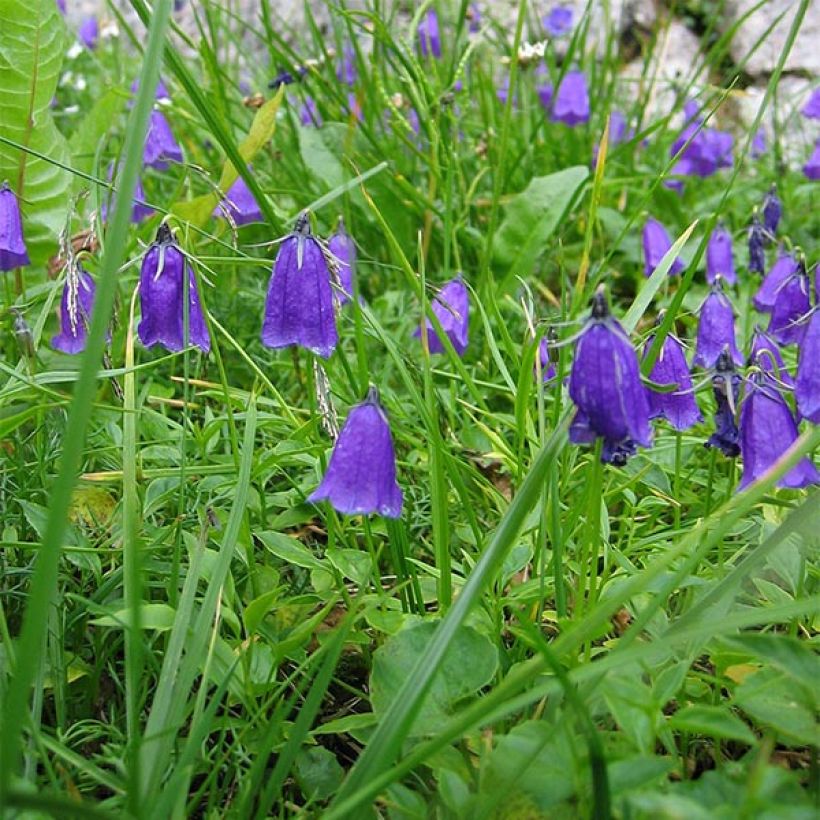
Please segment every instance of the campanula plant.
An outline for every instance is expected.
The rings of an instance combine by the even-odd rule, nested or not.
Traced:
[[[30,261],[23,235],[20,209],[17,197],[6,181],[0,187],[0,271],[8,271],[18,267],[23,267],[29,265]]]
[[[95,297],[95,284],[93,279],[82,267],[80,262],[68,266],[60,304],[60,332],[51,339],[52,348],[68,354],[78,354],[84,350]]]
[[[642,239],[644,258],[644,270],[647,277],[652,274],[672,246],[672,242],[664,226],[658,220],[649,217],[644,226]],[[669,271],[669,276],[675,275],[684,270],[684,264],[680,257],[675,257]]]
[[[735,364],[739,366],[743,363],[743,357],[737,347],[735,331],[734,312],[731,303],[722,288],[719,276],[701,307],[698,325],[696,350],[692,365],[704,368],[713,367],[724,350],[728,350]]]
[[[455,278],[444,285],[432,302],[431,308],[459,356],[463,356],[468,344],[469,332],[469,293],[460,273]],[[425,319],[424,330],[430,353],[443,353],[445,348],[429,319]],[[413,334],[414,337],[421,337],[422,329],[417,327]]]
[[[671,333],[664,338],[661,349],[649,375],[649,381],[654,384],[673,387],[673,390],[661,392],[650,387],[648,394],[650,410],[650,418],[665,418],[674,429],[681,431],[688,429],[703,419],[696,400],[692,380],[681,341]],[[650,350],[655,336],[649,336],[645,346],[646,354]]]

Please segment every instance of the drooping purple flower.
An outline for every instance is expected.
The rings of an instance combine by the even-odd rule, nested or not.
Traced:
[[[306,95],[304,101],[301,105],[299,111],[299,117],[300,123],[304,126],[311,126],[320,127],[323,121],[318,109],[317,103],[313,97]]]
[[[667,334],[657,359],[649,375],[649,380],[655,384],[675,386],[674,392],[658,392],[650,388],[648,394],[651,418],[663,417],[677,430],[686,430],[703,419],[695,398],[691,377],[681,342],[672,334]],[[654,335],[646,339],[645,354],[650,350],[654,340]]]
[[[477,3],[471,3],[468,8],[466,13],[466,17],[468,21],[468,29],[470,33],[477,33],[480,29],[482,18],[480,9]]]
[[[161,170],[167,169],[169,162],[182,163],[183,159],[182,151],[174,136],[166,117],[162,112],[155,110],[151,112],[150,125],[145,144],[143,158],[145,165]]]
[[[344,46],[340,60],[337,66],[336,75],[339,82],[352,86],[356,83],[358,75],[356,61],[356,50],[349,44]]]
[[[748,237],[749,258],[748,267],[750,272],[756,272],[762,274],[765,269],[765,250],[764,252],[765,239],[763,227],[756,213],[750,226]]]
[[[242,177],[238,177],[231,186],[219,205],[213,211],[213,216],[225,218],[226,212],[237,226],[263,221],[263,215],[255,198]]]
[[[159,343],[171,352],[180,352],[189,343],[197,346],[206,354],[210,349],[210,340],[193,272],[167,224],[163,223],[158,229],[155,241],[148,249],[143,259],[140,276],[139,291],[142,317],[138,327],[139,338],[147,348]],[[185,334],[185,280],[186,272],[188,285],[188,335]]]
[[[820,424],[820,310],[815,309],[808,321],[799,351],[797,374],[795,382],[795,395],[798,409],[802,417],[816,424]]]
[[[760,128],[755,134],[752,140],[751,147],[751,154],[752,158],[758,158],[766,152],[767,148],[766,133],[765,129]]]
[[[679,175],[693,175],[707,178],[723,167],[732,167],[733,136],[729,133],[712,128],[702,128],[703,120],[699,115],[699,108],[694,101],[688,101],[685,106],[687,120],[680,134],[671,146],[670,155],[674,157],[681,152],[673,172]]]
[[[549,333],[540,340],[538,352],[539,362],[542,375],[542,381],[546,382],[555,378],[557,374],[554,362],[552,360],[552,352],[554,343],[557,341],[554,330],[550,329]],[[534,375],[537,376],[537,368],[533,367]]]
[[[338,512],[349,515],[362,515],[377,514],[392,518],[400,518],[402,507],[402,492],[396,480],[396,464],[393,442],[387,417],[379,401],[378,391],[372,386],[364,402],[352,408],[335,444],[326,472],[319,486],[307,499],[311,504],[327,499]]]
[[[764,199],[762,208],[763,222],[765,230],[769,235],[769,239],[773,238],[776,233],[782,213],[782,205],[777,193],[777,189],[776,184],[772,184]]]
[[[712,379],[713,394],[716,402],[716,410],[714,415],[715,431],[705,443],[706,447],[719,449],[726,457],[735,457],[740,454],[739,437],[739,431],[735,419],[735,410],[739,393],[740,377],[736,372],[730,351],[726,350],[719,356]]]
[[[560,5],[555,5],[543,20],[543,25],[548,34],[554,37],[561,37],[571,32],[573,27],[573,19],[574,13],[572,7]]]
[[[642,239],[644,255],[645,274],[648,278],[655,270],[672,246],[672,242],[664,226],[657,220],[650,217],[644,226]],[[670,276],[680,273],[685,267],[683,261],[677,256],[668,271]]]
[[[778,344],[773,338],[760,327],[756,325],[750,347],[749,360],[750,364],[756,365],[782,383],[789,387],[794,387],[794,382],[784,363]]]
[[[15,268],[29,265],[30,261],[23,236],[21,214],[17,197],[6,181],[0,185],[0,271],[8,271]]]
[[[734,266],[732,243],[732,237],[720,221],[710,236],[706,251],[706,277],[709,284],[714,284],[718,276],[730,284],[736,284],[737,278]]]
[[[692,364],[704,368],[712,368],[723,351],[728,349],[735,364],[740,366],[743,362],[743,357],[737,347],[735,336],[734,315],[731,303],[723,292],[719,278],[711,289],[700,310],[697,336],[696,351]]]
[[[80,23],[78,29],[78,38],[88,50],[95,50],[97,46],[99,38],[99,25],[96,17],[92,16],[86,16]]]
[[[805,329],[803,321],[811,309],[810,300],[810,283],[804,267],[799,262],[796,269],[782,284],[778,290],[772,310],[768,331],[780,345],[799,344]]]
[[[558,122],[562,122],[570,126],[588,122],[590,114],[590,105],[586,79],[584,72],[577,70],[570,70],[564,77],[556,91],[552,107],[551,120]]]
[[[356,262],[356,246],[352,239],[345,230],[344,222],[340,216],[336,232],[329,239],[328,246],[331,253],[338,262],[338,272],[340,289],[336,290],[336,297],[339,304],[343,305],[352,299],[353,293],[353,278],[355,274]]]
[[[54,336],[51,341],[52,347],[68,354],[77,354],[84,350],[95,297],[95,283],[91,276],[78,263],[72,269],[70,265],[62,293],[60,309],[60,333]]]
[[[820,87],[817,87],[812,93],[809,99],[801,110],[802,116],[813,119],[820,119]]]
[[[459,356],[463,355],[467,347],[468,341],[469,313],[469,293],[461,275],[459,274],[441,288],[438,295],[433,299],[431,308]],[[430,319],[425,319],[425,332],[430,353],[443,353],[445,349],[443,343],[434,329]],[[421,337],[421,328],[416,328],[413,337]]]
[[[765,277],[753,299],[754,307],[761,312],[772,312],[778,292],[786,280],[796,272],[798,267],[797,262],[791,254],[781,251],[769,272]]]
[[[282,243],[274,265],[267,294],[261,338],[264,345],[273,349],[295,345],[301,346],[326,359],[334,352],[338,340],[331,277],[325,250],[311,232],[309,215],[306,210],[299,216],[293,232]]]
[[[803,167],[804,174],[808,179],[815,180],[820,180],[820,137],[815,143],[813,152],[806,163]]]
[[[420,22],[417,30],[421,54],[426,57],[431,55],[435,58],[440,58],[442,54],[438,15],[434,8],[430,8]]]
[[[543,109],[549,113],[552,105],[553,95],[553,87],[550,81],[548,69],[542,62],[536,69],[534,73],[536,80],[536,93]]]
[[[155,99],[170,102],[170,95],[167,87],[161,77],[158,81],[155,92]],[[139,89],[139,78],[136,78],[131,84],[129,89],[131,96],[127,104],[129,108],[133,107],[135,99]]]
[[[145,194],[142,180],[139,176],[136,182],[131,217],[131,222],[136,225],[154,214],[154,210],[145,202]],[[113,191],[106,191],[101,203],[101,217],[103,222],[107,222],[107,218],[109,213],[109,205],[112,210],[115,206],[115,195]],[[108,165],[107,175],[107,179],[110,183],[114,178],[115,167],[113,161]]]
[[[578,409],[570,428],[570,441],[579,444],[592,444],[598,436],[604,439],[602,460],[620,466],[636,451],[636,445],[648,447],[652,445],[652,432],[649,420],[649,403],[646,390],[641,381],[637,355],[626,333],[618,321],[612,316],[604,293],[599,289],[594,296],[590,317],[578,340],[569,381],[569,394]]]
[[[742,490],[762,477],[794,442],[798,436],[798,430],[790,408],[772,382],[759,375],[750,377],[747,383],[747,391],[741,407],[740,420],[740,445],[743,462],[743,474],[738,490]],[[778,480],[777,487],[798,489],[820,481],[820,472],[805,456],[788,472]]]

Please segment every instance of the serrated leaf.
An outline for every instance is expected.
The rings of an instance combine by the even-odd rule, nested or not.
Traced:
[[[23,216],[25,241],[33,263],[41,262],[54,252],[58,235],[65,222],[71,178],[70,173],[59,165],[69,166],[69,146],[52,119],[50,104],[55,92],[65,48],[65,26],[54,0],[4,0],[0,5],[0,75],[3,79],[0,97],[0,135],[17,144],[47,157],[50,161],[6,143],[0,143],[0,182],[7,180],[18,195]]]
[[[526,188],[510,200],[505,209],[505,217],[495,237],[494,252],[495,262],[507,270],[503,277],[501,290],[510,288],[516,275],[525,277],[530,274],[537,258],[545,249],[550,238],[568,211],[589,174],[585,166],[574,166],[543,177],[534,177]]]

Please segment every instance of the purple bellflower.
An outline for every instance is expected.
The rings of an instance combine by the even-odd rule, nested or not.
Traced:
[[[437,59],[442,56],[439,22],[437,13],[434,8],[430,8],[422,19],[418,26],[417,34],[418,32],[420,51],[423,56],[432,56]]]
[[[691,377],[681,342],[672,334],[667,334],[657,359],[649,375],[649,380],[655,384],[676,386],[674,392],[658,392],[650,388],[648,392],[650,411],[650,418],[664,418],[677,430],[681,431],[689,428],[703,419],[695,398]],[[650,350],[655,336],[647,338],[645,353]]]
[[[327,359],[335,350],[338,340],[335,317],[335,307],[327,252],[317,238],[311,234],[309,214],[306,210],[298,218],[293,232],[282,243],[274,265],[267,293],[261,338],[264,345],[273,349],[295,345],[301,346]]]
[[[330,238],[328,242],[328,248],[337,261],[338,269],[339,286],[335,291],[338,304],[343,305],[353,298],[353,278],[355,274],[356,262],[356,247],[351,237],[347,234],[342,218],[340,216],[336,231]]]
[[[468,28],[469,32],[475,34],[480,30],[482,19],[481,11],[477,3],[471,3],[468,8],[466,13],[466,17],[468,21]]]
[[[644,255],[645,275],[649,278],[671,247],[672,242],[664,226],[658,221],[650,217],[644,226],[642,240]],[[669,275],[675,275],[684,270],[684,262],[677,256],[669,269]]]
[[[463,356],[468,344],[469,310],[469,293],[461,275],[461,273],[444,285],[432,302],[431,308],[459,356]],[[430,353],[443,353],[445,349],[443,343],[434,329],[430,319],[425,319],[425,333]],[[416,328],[413,337],[421,337],[421,328]]]
[[[782,205],[777,193],[777,189],[776,184],[772,184],[764,199],[762,210],[764,228],[769,236],[767,238],[771,241],[776,233],[780,220],[782,212]]]
[[[182,163],[183,159],[182,151],[174,136],[166,117],[162,112],[155,110],[151,112],[150,125],[145,144],[143,156],[144,164],[160,170],[167,170],[169,162]]]
[[[550,11],[548,15],[544,17],[543,22],[544,27],[548,34],[553,37],[560,37],[570,33],[573,28],[573,22],[574,13],[572,7],[560,5],[556,5]]]
[[[61,297],[60,314],[60,332],[51,339],[51,347],[68,354],[78,354],[84,350],[95,296],[95,283],[91,276],[77,263],[75,267],[70,266]]]
[[[552,108],[551,119],[556,122],[562,122],[570,126],[588,122],[590,115],[590,104],[586,78],[583,72],[578,70],[568,71],[555,93]]]
[[[237,226],[245,225],[250,223],[264,221],[262,213],[257,202],[241,175],[231,186],[219,205],[214,210],[213,215],[219,217],[226,217],[226,212]]]
[[[778,290],[772,310],[768,331],[778,343],[782,345],[799,344],[805,329],[804,320],[811,308],[810,301],[810,282],[802,263],[798,263],[795,270],[782,284]]]
[[[351,86],[355,85],[358,76],[356,62],[356,50],[350,45],[345,45],[342,51],[341,59],[338,64],[336,74],[338,81],[347,85]]]
[[[135,188],[131,216],[131,223],[138,224],[153,215],[154,211],[150,206],[145,203],[145,194],[142,180],[138,176]],[[114,208],[115,204],[115,196],[113,191],[107,191],[101,203],[101,217],[103,222],[107,222],[109,210]],[[109,164],[107,172],[107,179],[110,183],[114,179],[115,167],[113,162]]]
[[[323,121],[316,102],[313,97],[306,95],[304,101],[299,110],[299,117],[300,123],[304,126],[311,126],[320,127]]]
[[[820,180],[820,139],[819,137],[815,143],[813,152],[806,163],[803,167],[804,174],[808,179],[815,180]]]
[[[161,77],[158,81],[155,92],[155,99],[170,102],[170,95],[167,87]],[[127,108],[132,108],[139,89],[139,78],[136,78],[131,84],[129,89],[132,97],[127,104]]]
[[[788,387],[794,387],[794,380],[785,365],[777,342],[760,327],[756,325],[750,348],[749,363],[757,366],[763,371],[769,374],[778,381]]]
[[[820,310],[815,309],[808,321],[800,348],[795,386],[795,394],[797,407],[802,417],[816,424],[820,424]]]
[[[740,377],[736,372],[730,351],[725,350],[719,357],[715,367],[712,383],[713,394],[716,402],[716,410],[714,415],[715,431],[705,443],[706,447],[719,449],[726,457],[735,457],[740,454],[739,437],[739,431],[735,419],[735,410],[739,393]]]
[[[148,249],[143,259],[140,276],[139,291],[142,317],[138,327],[139,338],[147,348],[159,344],[172,352],[179,352],[189,343],[195,345],[207,354],[210,349],[210,341],[193,272],[167,224],[163,223],[158,229],[155,241]],[[186,341],[184,328],[185,318],[185,278],[186,272],[188,285],[188,336]]]
[[[812,119],[820,119],[820,87],[817,87],[812,93],[809,99],[801,110],[802,116]]]
[[[703,368],[712,368],[723,351],[728,349],[736,366],[743,364],[743,357],[737,347],[735,335],[734,315],[731,303],[723,291],[719,277],[702,305],[700,311],[695,355],[692,364]]]
[[[349,515],[379,514],[386,517],[399,518],[402,510],[402,492],[396,480],[396,463],[393,442],[387,417],[380,404],[377,388],[371,387],[364,402],[352,408],[335,444],[326,472],[318,488],[309,496],[308,501],[314,503],[327,499],[338,512]]]
[[[0,271],[8,271],[19,267],[28,266],[30,262],[23,236],[21,214],[17,197],[8,184],[4,182],[0,187]]]
[[[686,122],[680,134],[671,147],[670,156],[675,156],[681,153],[672,172],[681,175],[693,175],[701,177],[711,176],[720,168],[732,166],[733,137],[730,133],[711,128],[702,128],[703,119],[698,115],[698,105],[693,101],[688,101],[685,106]]]
[[[713,285],[719,275],[726,282],[733,285],[738,281],[734,265],[732,243],[732,237],[720,221],[709,238],[706,251],[706,276],[708,284]]]
[[[96,17],[92,16],[87,16],[81,21],[78,28],[78,38],[87,49],[92,51],[96,49],[99,38],[99,26]]]
[[[786,280],[796,272],[798,267],[797,262],[792,255],[786,252],[781,252],[769,272],[765,277],[753,299],[754,306],[759,312],[770,313],[774,307],[778,292]]]
[[[766,153],[767,147],[766,133],[765,129],[760,128],[753,137],[751,145],[751,154],[752,158],[758,158]]]
[[[557,340],[555,336],[555,331],[551,328],[547,336],[544,336],[539,343],[538,355],[542,376],[542,381],[546,382],[553,379],[557,376],[555,365],[552,359],[553,346]],[[537,376],[537,368],[534,367],[534,375]]]
[[[637,355],[626,333],[620,324],[611,314],[605,294],[599,289],[593,297],[591,314],[578,340],[569,381],[569,394],[578,409],[569,431],[570,441],[577,444],[592,444],[598,436],[604,438],[601,460],[621,467],[639,446],[649,447],[652,443],[652,432],[649,417],[649,403],[646,390],[641,381]]]
[[[536,93],[543,109],[548,113],[551,108],[554,94],[552,85],[550,81],[549,71],[545,65],[542,63],[536,67],[534,74],[536,81]]]
[[[748,268],[750,272],[755,272],[763,274],[765,269],[765,250],[764,252],[765,239],[763,227],[756,213],[752,220],[748,235],[748,241],[749,257]]]
[[[56,0],[56,4],[59,11],[65,16],[67,12],[66,5],[66,0]]]
[[[743,460],[743,474],[738,490],[742,490],[762,477],[794,442],[799,435],[791,409],[773,384],[759,374],[751,377],[747,383],[747,391],[741,407],[740,420],[740,447]],[[788,472],[778,480],[777,487],[798,489],[820,482],[820,473],[808,458],[804,457]]]

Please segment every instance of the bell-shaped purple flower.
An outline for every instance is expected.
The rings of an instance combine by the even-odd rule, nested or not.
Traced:
[[[601,460],[621,466],[634,451],[637,445],[648,447],[652,445],[652,432],[649,420],[649,403],[646,390],[641,381],[637,355],[626,333],[618,321],[612,316],[604,293],[600,290],[595,293],[590,317],[578,340],[569,381],[569,393],[578,410],[570,428],[570,439],[573,443],[592,444],[598,436],[605,440]]]
[[[820,139],[819,137],[815,143],[814,149],[807,162],[803,167],[804,174],[808,179],[815,180],[820,180]]]
[[[92,51],[96,49],[99,38],[99,25],[96,17],[92,16],[86,16],[80,23],[78,29],[78,38],[86,48]]]
[[[235,224],[239,226],[255,222],[264,221],[263,215],[255,198],[242,177],[238,177],[229,189],[219,205],[214,210],[213,215],[219,217],[225,217],[227,213]]]
[[[723,291],[718,278],[700,309],[695,355],[692,364],[703,368],[713,368],[724,349],[728,349],[735,364],[740,366],[743,362],[743,357],[737,347],[735,335],[734,315],[731,303]]]
[[[337,229],[328,241],[328,248],[338,264],[338,287],[336,295],[339,305],[344,305],[353,298],[353,279],[355,275],[357,253],[355,244],[345,229],[343,219],[339,217]]]
[[[311,233],[309,215],[306,210],[299,216],[293,232],[282,243],[274,265],[266,299],[265,312],[261,336],[263,344],[273,349],[295,345],[299,345],[327,359],[334,351],[338,340],[335,317],[335,303],[326,253],[322,245]]]
[[[536,93],[543,109],[548,113],[551,108],[554,94],[548,70],[543,63],[537,66],[534,73],[536,81]]]
[[[161,77],[158,81],[155,91],[155,99],[170,102],[170,95],[167,87]],[[134,104],[136,96],[139,90],[139,78],[137,78],[130,84],[130,93],[132,98],[128,100],[127,107],[132,108]]]
[[[468,8],[466,13],[466,17],[468,21],[468,28],[469,32],[475,34],[480,30],[482,19],[481,11],[477,3],[471,3]]]
[[[300,123],[304,126],[311,126],[320,127],[323,121],[316,102],[313,97],[306,95],[304,101],[299,110],[299,117]]]
[[[145,254],[141,269],[139,288],[142,317],[138,327],[139,338],[147,348],[159,343],[171,352],[180,352],[189,343],[197,346],[206,354],[210,349],[210,340],[193,272],[167,224],[163,223],[158,229],[156,238]],[[185,280],[186,272],[188,285],[188,334],[187,339],[184,331],[185,317]]]
[[[588,122],[590,114],[590,105],[586,79],[584,72],[577,70],[570,70],[564,77],[555,94],[552,107],[551,120],[558,122],[562,122],[570,126]]]
[[[419,23],[417,33],[418,33],[420,50],[423,56],[432,56],[438,59],[442,54],[439,24],[437,12],[432,8],[430,8]]]
[[[764,249],[765,241],[765,237],[763,227],[755,213],[750,227],[748,237],[749,260],[748,265],[749,271],[763,274],[765,267],[765,253]]]
[[[735,418],[735,412],[739,392],[740,378],[735,369],[731,354],[728,349],[719,356],[712,379],[713,394],[716,402],[716,409],[714,417],[715,431],[705,443],[706,447],[719,449],[726,457],[735,457],[740,454],[739,433]]]
[[[432,302],[431,309],[436,316],[458,355],[462,356],[467,348],[469,320],[469,293],[460,274],[443,286]],[[425,319],[425,332],[430,353],[443,353],[445,348],[429,319]],[[421,337],[421,328],[416,328],[413,337]]]
[[[769,272],[765,277],[753,299],[754,306],[759,312],[770,313],[773,309],[778,293],[784,282],[796,272],[798,267],[797,262],[792,255],[786,252],[781,252]]]
[[[154,214],[154,210],[145,203],[145,194],[142,180],[138,177],[136,182],[131,217],[131,222],[137,224]],[[101,217],[103,222],[107,222],[107,218],[109,213],[109,203],[112,210],[115,204],[115,200],[113,191],[106,191],[101,203]],[[110,183],[114,177],[114,163],[109,163],[107,174],[107,179]]]
[[[78,263],[68,274],[63,289],[60,308],[60,333],[54,336],[51,341],[52,347],[68,354],[77,354],[85,349],[87,334],[90,323],[95,294],[95,284],[93,279]]]
[[[396,481],[396,463],[393,442],[387,417],[380,404],[377,390],[372,386],[366,399],[351,410],[335,444],[326,472],[318,488],[309,496],[308,501],[314,503],[327,499],[338,512],[349,515],[379,514],[391,518],[400,518],[402,507],[402,492]]]
[[[145,165],[161,170],[167,169],[169,162],[181,163],[183,159],[182,151],[174,136],[166,117],[162,112],[155,110],[151,112],[150,125],[145,144],[143,158]]]
[[[750,348],[749,363],[757,366],[774,377],[778,381],[789,387],[794,387],[794,382],[784,363],[778,344],[773,338],[760,327],[756,325]]]
[[[762,209],[764,230],[769,234],[769,239],[773,238],[776,233],[782,213],[782,204],[777,194],[777,189],[776,184],[772,184],[764,199]]]
[[[765,129],[760,128],[755,134],[752,140],[751,147],[751,154],[752,158],[758,158],[766,153],[767,147],[766,133]]]
[[[354,48],[350,45],[345,45],[342,51],[342,55],[337,67],[336,75],[339,82],[352,86],[355,85],[358,76],[356,62],[356,53]]]
[[[655,384],[675,386],[674,392],[657,392],[650,388],[648,394],[651,418],[663,417],[677,430],[685,430],[702,420],[702,415],[696,401],[689,369],[681,342],[671,333],[665,337],[661,350],[649,376],[649,380]],[[648,354],[654,339],[654,335],[647,340],[645,350]]]
[[[766,473],[798,437],[798,431],[791,409],[771,382],[758,375],[747,382],[747,392],[741,407],[740,420],[740,445],[743,462],[743,474],[738,490],[743,490]],[[777,487],[797,489],[820,482],[820,473],[808,458],[804,457],[788,472],[778,480]]]
[[[570,33],[573,27],[573,22],[574,12],[571,6],[555,5],[543,20],[543,25],[548,34],[554,37],[560,37]]]
[[[4,182],[0,187],[0,271],[8,271],[18,267],[28,266],[30,262],[23,236],[21,216],[18,200],[8,183]]]
[[[642,240],[644,256],[645,274],[648,278],[653,273],[671,247],[672,242],[665,228],[659,221],[650,217],[644,226]],[[684,262],[677,256],[669,269],[669,275],[675,275],[684,270]]]
[[[552,359],[553,346],[557,340],[555,336],[555,331],[550,329],[548,335],[543,337],[540,342],[538,352],[539,361],[542,377],[542,381],[546,382],[553,379],[557,376],[555,365]],[[537,368],[533,367],[534,375],[537,376]]]
[[[820,87],[817,87],[812,93],[809,99],[801,110],[802,116],[813,119],[820,119]]]
[[[799,344],[805,329],[804,320],[811,308],[810,301],[810,284],[809,279],[802,264],[798,264],[796,269],[782,284],[778,290],[772,310],[768,331],[780,345]]]
[[[820,424],[820,310],[815,309],[807,324],[800,348],[795,386],[795,395],[798,409],[802,417],[816,424]]]
[[[721,222],[718,224],[710,236],[706,251],[706,277],[709,284],[714,284],[718,276],[728,283],[734,285],[737,281],[736,272],[734,266],[732,243],[732,238]]]

